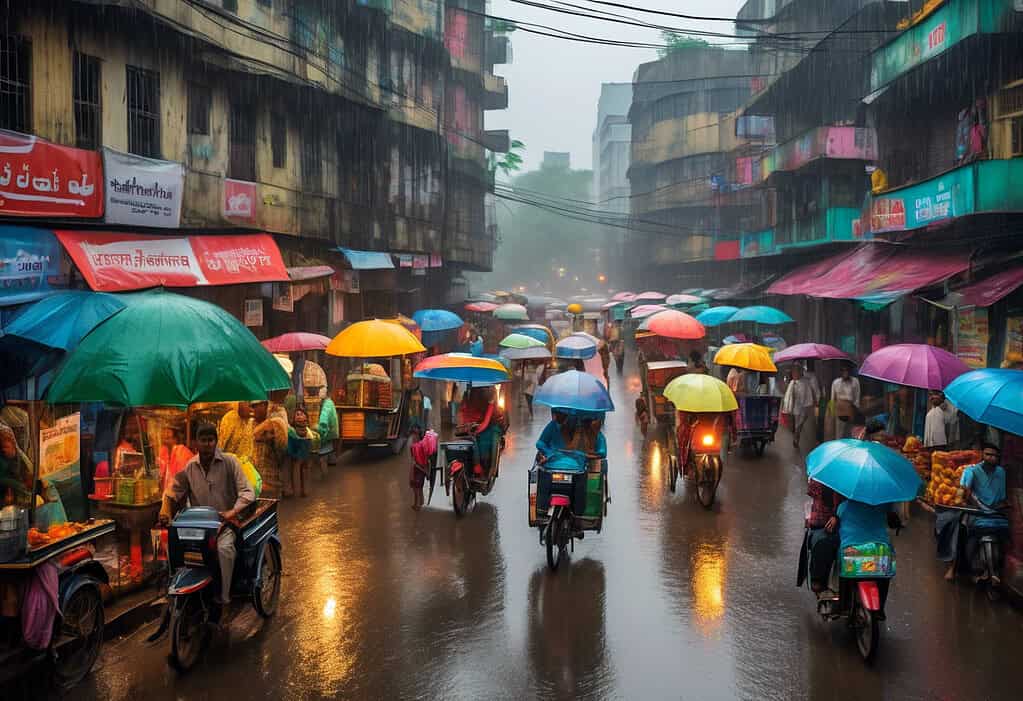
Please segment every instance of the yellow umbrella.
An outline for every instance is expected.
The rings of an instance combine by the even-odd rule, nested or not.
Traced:
[[[753,343],[742,343],[723,346],[714,357],[714,364],[737,367],[760,372],[776,372],[777,369],[770,357],[769,348]]]
[[[670,381],[663,391],[663,395],[674,404],[679,411],[694,412],[724,412],[736,410],[738,406],[735,396],[725,383],[709,375],[703,374],[685,374]]]
[[[355,323],[344,330],[332,339],[325,350],[327,354],[343,357],[361,357],[365,358],[395,356],[426,351],[425,347],[415,336],[400,324],[381,320],[374,319]]]

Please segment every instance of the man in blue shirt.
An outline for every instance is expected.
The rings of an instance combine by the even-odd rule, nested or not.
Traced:
[[[1000,451],[998,447],[991,444],[984,444],[982,462],[968,467],[964,470],[961,480],[966,503],[986,511],[996,511],[1007,507],[1006,476],[1004,468],[999,465]],[[1004,541],[1008,535],[1008,522],[1003,514],[993,513],[989,516],[972,516],[969,523],[969,537],[967,543],[967,562],[973,563],[975,557],[980,535],[994,534]],[[999,578],[992,572],[991,579],[995,585],[999,584]],[[1000,563],[995,563],[996,571],[1000,571]],[[981,575],[980,579],[986,579],[986,575]]]

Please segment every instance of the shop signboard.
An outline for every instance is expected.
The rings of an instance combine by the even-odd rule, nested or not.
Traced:
[[[743,115],[736,118],[735,123],[735,136],[738,138],[761,139],[768,139],[773,140],[775,133],[774,118],[770,116]]]
[[[434,253],[429,255],[429,268],[439,268],[443,266],[443,262],[441,254]]]
[[[52,285],[61,276],[61,251],[59,242],[51,230],[12,226],[0,226],[0,306],[25,303],[43,297],[52,290]]]
[[[291,283],[276,283],[273,285],[272,300],[272,308],[277,311],[294,312],[294,297]]]
[[[762,231],[742,234],[741,239],[741,249],[740,253],[742,258],[749,258],[770,255],[776,253],[773,228]]]
[[[414,255],[412,265],[413,269],[425,269],[429,267],[429,255]]]
[[[956,354],[964,363],[972,369],[978,369],[987,367],[987,355],[989,338],[988,311],[984,308],[975,308],[968,310],[960,310],[959,315],[957,347]]]
[[[401,268],[413,268],[413,256],[410,254],[396,254],[398,259],[400,269]]]
[[[0,129],[0,215],[7,216],[79,218],[100,218],[103,213],[104,196],[101,158],[98,152],[60,146],[34,136]]]
[[[56,420],[51,428],[40,428],[39,439],[39,476],[47,486],[43,496],[46,503],[36,508],[36,517],[42,520],[60,518],[56,512],[43,514],[50,509],[50,505],[59,503],[63,507],[65,519],[82,520],[86,511],[81,488],[80,453],[80,413],[76,412]],[[55,489],[57,494],[45,493],[51,489]]]
[[[969,165],[946,172],[930,180],[879,196],[873,197],[870,203],[870,231],[874,233],[880,232],[909,230],[972,213],[975,209],[974,193],[975,189],[975,168]]]
[[[224,183],[223,216],[231,220],[247,222],[255,222],[256,216],[256,206],[257,188],[256,183],[225,178]]]
[[[1002,365],[1006,366],[1011,363],[1023,360],[1023,316],[1011,316],[1006,319],[1006,324],[1004,348],[1002,356]]]
[[[105,210],[104,220],[108,223],[135,226],[176,228],[180,226],[180,219],[185,168],[179,163],[148,158],[103,148],[104,177],[106,185]]]
[[[91,288],[97,291],[125,291],[159,286],[178,287],[288,281],[289,277],[277,245],[269,234],[174,237],[111,232],[78,231],[60,230],[55,233]]]
[[[714,260],[732,260],[740,258],[740,240],[727,240],[725,241],[717,241],[714,245]]]
[[[263,325],[263,300],[260,298],[244,299],[244,307],[243,322],[246,327],[258,327]]]

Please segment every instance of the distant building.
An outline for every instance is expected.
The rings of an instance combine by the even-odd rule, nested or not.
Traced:
[[[628,175],[631,153],[631,126],[627,120],[633,92],[631,83],[604,83],[597,106],[597,117],[592,144],[593,191],[596,208],[628,214],[630,189]],[[620,287],[624,272],[620,265],[625,228],[617,226],[604,226],[603,251],[607,269],[608,283],[610,287]]]
[[[546,168],[568,169],[571,167],[570,162],[570,152],[564,152],[545,151],[541,167]]]

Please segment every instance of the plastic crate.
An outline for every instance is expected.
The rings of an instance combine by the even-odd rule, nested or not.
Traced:
[[[341,433],[342,439],[363,439],[365,436],[365,412],[343,412],[341,415]]]

